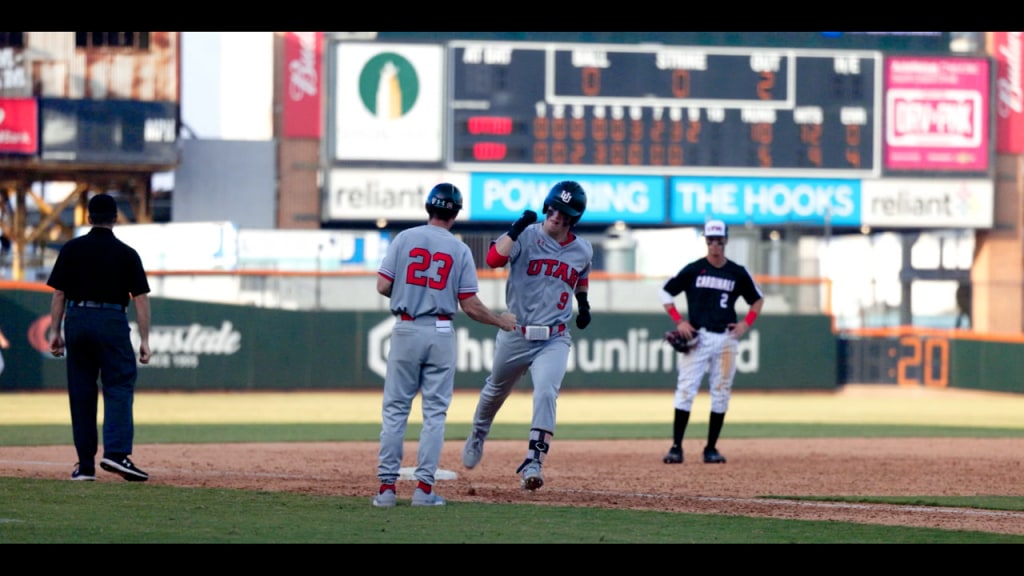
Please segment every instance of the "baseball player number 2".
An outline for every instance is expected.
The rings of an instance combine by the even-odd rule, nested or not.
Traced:
[[[453,261],[451,255],[444,253],[431,254],[428,250],[421,248],[413,248],[410,252],[411,263],[407,269],[407,283],[411,285],[424,286],[434,289],[443,290],[447,284]],[[432,261],[440,264],[437,269],[436,277],[430,277],[429,272]]]

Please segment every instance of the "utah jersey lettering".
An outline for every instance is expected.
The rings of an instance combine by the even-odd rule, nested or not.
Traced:
[[[581,273],[566,263],[555,260],[546,259],[544,260],[531,260],[527,265],[527,274],[533,276],[537,275],[552,276],[561,279],[571,288],[575,289]]]
[[[592,257],[592,246],[584,239],[577,237],[566,245],[561,245],[542,230],[542,223],[536,223],[527,227],[513,246],[509,259],[509,278],[506,284],[506,302],[510,312],[515,315],[520,325],[537,325],[556,326],[569,323],[573,315],[572,304],[573,293],[581,278],[589,275]],[[521,259],[528,259],[525,266],[514,264]],[[562,282],[550,282],[551,277]]]

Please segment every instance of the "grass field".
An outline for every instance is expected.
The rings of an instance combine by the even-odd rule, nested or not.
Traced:
[[[1024,543],[1024,536],[955,530],[626,510],[457,502],[437,511],[400,507],[385,513],[367,506],[367,499],[120,483],[77,483],[55,480],[0,478],[0,543],[698,543]],[[862,387],[835,393],[735,393],[726,426],[730,437],[952,436],[1024,438],[1024,395]],[[376,440],[379,429],[380,392],[260,393],[138,393],[136,401],[136,442],[260,442]],[[559,399],[559,435],[563,438],[663,438],[671,419],[671,391],[638,393],[565,392]],[[66,396],[60,392],[0,394],[0,446],[70,444]],[[968,498],[926,494],[892,502],[918,506],[951,506],[1024,511],[1024,497]],[[492,438],[516,438],[530,414],[530,394],[518,391],[508,400]],[[448,438],[465,438],[475,403],[475,392],[458,392],[449,415]],[[693,410],[693,434],[703,434],[707,416],[707,396],[703,392]],[[418,405],[408,435],[418,434]]]
[[[1024,395],[917,388],[902,389],[886,386],[849,386],[838,392],[804,392],[796,393],[735,391],[728,415],[729,423],[842,424],[873,424],[1024,429]],[[135,404],[135,419],[137,424],[241,424],[316,423],[380,424],[381,391],[347,392],[204,392],[192,393],[138,392]],[[672,390],[657,391],[603,392],[570,391],[561,393],[558,406],[559,424],[671,423],[672,411]],[[0,393],[0,425],[70,424],[66,394],[50,391],[33,393]],[[530,422],[532,401],[529,390],[515,390],[501,410],[503,422]],[[477,395],[475,391],[456,391],[448,415],[448,423],[471,423]],[[705,389],[694,402],[693,422],[706,421],[709,400]],[[418,398],[413,405],[410,422],[420,422]]]

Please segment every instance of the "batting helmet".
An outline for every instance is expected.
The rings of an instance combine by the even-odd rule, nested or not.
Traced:
[[[574,181],[567,180],[555,184],[548,193],[543,206],[543,211],[546,215],[550,207],[570,216],[572,226],[578,223],[586,208],[587,201],[585,192],[580,184]]]
[[[434,186],[428,195],[426,201],[426,207],[429,214],[433,208],[456,212],[460,211],[462,207],[462,195],[459,189],[455,185],[448,183],[441,183]]]

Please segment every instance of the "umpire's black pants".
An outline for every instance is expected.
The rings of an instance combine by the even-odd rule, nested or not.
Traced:
[[[103,430],[104,455],[114,458],[131,454],[133,449],[133,410],[134,390],[138,369],[130,337],[130,329],[125,312],[111,309],[71,307],[66,310],[64,325],[67,366],[67,380],[74,442],[81,469],[94,469],[98,443],[97,417],[98,401],[98,379],[102,380],[104,407]]]

